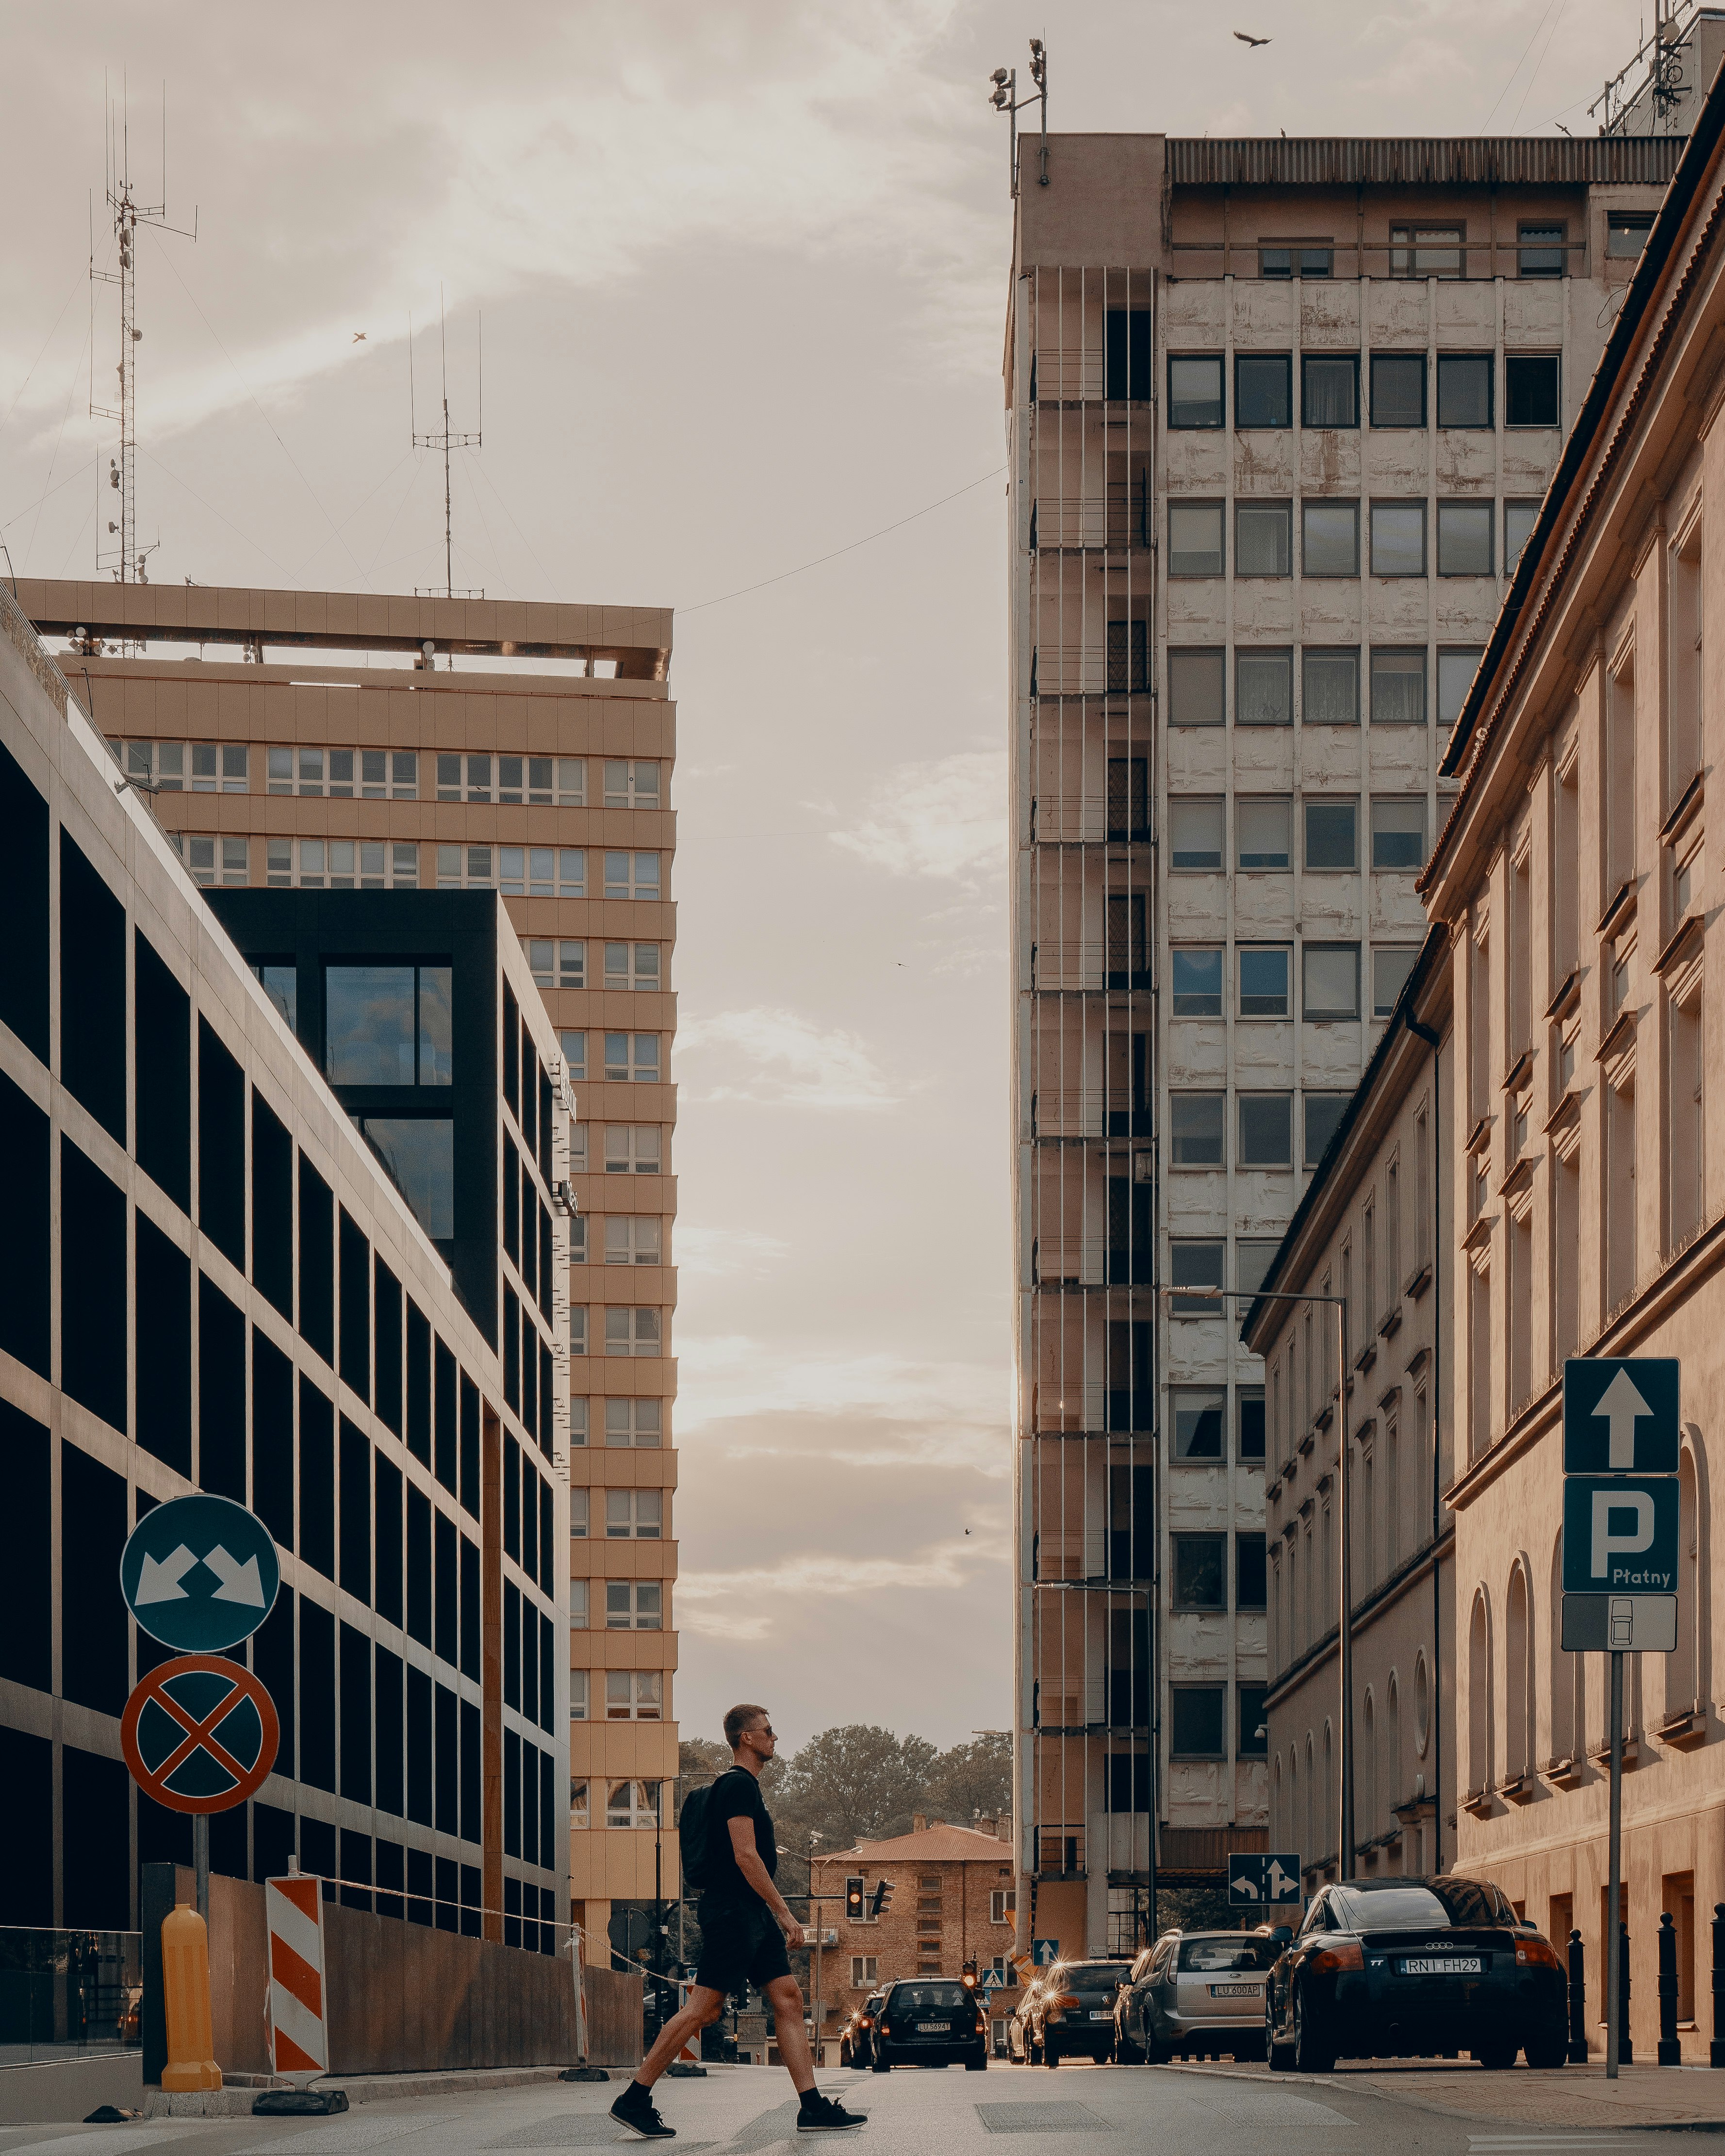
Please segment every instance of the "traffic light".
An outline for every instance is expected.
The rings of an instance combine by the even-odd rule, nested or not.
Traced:
[[[878,1918],[889,1904],[894,1890],[891,1882],[883,1879],[878,1881],[871,1900],[870,1912],[873,1917]]]
[[[861,1876],[848,1876],[845,1881],[845,1915],[848,1922],[861,1922],[865,1917],[865,1881]]]
[[[962,1982],[965,1988],[974,1990],[978,1982],[977,1962],[973,1959],[965,1961],[962,1972]]]

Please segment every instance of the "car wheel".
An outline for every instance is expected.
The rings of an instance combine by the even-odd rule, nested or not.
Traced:
[[[1494,2041],[1472,2046],[1474,2057],[1478,2064],[1487,2070],[1500,2071],[1512,2067],[1514,2064],[1519,2047],[1512,2042]]]
[[[979,2049],[976,2056],[964,2062],[967,2071],[985,2071],[988,2062],[986,2051]]]
[[[878,2074],[888,2073],[891,2070],[890,2062],[877,2054],[872,2061],[871,2071]]]
[[[1528,2067],[1545,2070],[1561,2068],[1567,2061],[1567,2030],[1561,2022],[1539,2035],[1530,2036],[1523,2046]]]
[[[1292,2012],[1294,2061],[1299,2071],[1322,2074],[1333,2071],[1336,2052],[1326,2045],[1314,2015],[1306,2007],[1303,1989],[1294,1990]]]
[[[1142,2048],[1122,2028],[1117,2027],[1113,2051],[1113,2056],[1116,2063],[1125,2065],[1143,2063],[1145,2056]]]

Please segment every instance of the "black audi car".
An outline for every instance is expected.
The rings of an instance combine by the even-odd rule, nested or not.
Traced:
[[[1266,2042],[1272,2070],[1328,2072],[1338,2056],[1427,2056],[1468,2051],[1486,2068],[1507,2067],[1524,2051],[1530,2066],[1553,2067],[1564,2063],[1568,1983],[1562,1960],[1548,1942],[1520,1921],[1502,1892],[1488,1881],[1400,1876],[1331,1884],[1313,1899],[1299,1930],[1273,1964],[1266,1987]]]
[[[987,2069],[988,2028],[985,2009],[973,1990],[958,1980],[925,1979],[896,1981],[886,1989],[877,2015],[871,2071],[886,2073],[896,2066],[942,2066],[957,2063],[973,2071]]]

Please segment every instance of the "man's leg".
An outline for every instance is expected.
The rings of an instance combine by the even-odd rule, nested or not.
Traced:
[[[691,1989],[689,2000],[665,2025],[634,2078],[644,2087],[650,2087],[700,2031],[717,2019],[724,2008],[726,1994],[721,1991],[696,1984]],[[800,2038],[802,2032],[799,2019],[797,2030]]]
[[[765,1996],[774,2014],[777,2024],[777,2040],[782,2059],[800,2096],[815,2087],[815,2077],[803,2019],[803,1999],[795,1978],[788,1974],[775,1979],[765,1987]]]

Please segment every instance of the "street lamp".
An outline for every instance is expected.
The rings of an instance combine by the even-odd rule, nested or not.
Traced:
[[[1010,122],[1009,161],[1009,189],[1014,198],[1017,196],[1019,175],[1016,113],[1025,106],[1036,103],[1040,108],[1040,184],[1045,187],[1049,182],[1047,133],[1047,60],[1043,40],[1029,39],[1030,74],[1034,90],[1021,101],[1016,95],[1016,70],[1001,68],[993,70],[989,79],[993,86],[989,100],[994,109],[1009,116]]]
[[[1354,1876],[1354,1792],[1349,1453],[1346,1402],[1348,1358],[1347,1307],[1345,1299],[1333,1295],[1291,1291],[1230,1291],[1217,1286],[1165,1286],[1159,1291],[1165,1298],[1187,1297],[1240,1301],[1278,1301],[1333,1306],[1336,1312],[1339,1356],[1337,1392],[1338,1424],[1339,1534],[1340,1547],[1338,1638],[1340,1867],[1343,1881]]]

